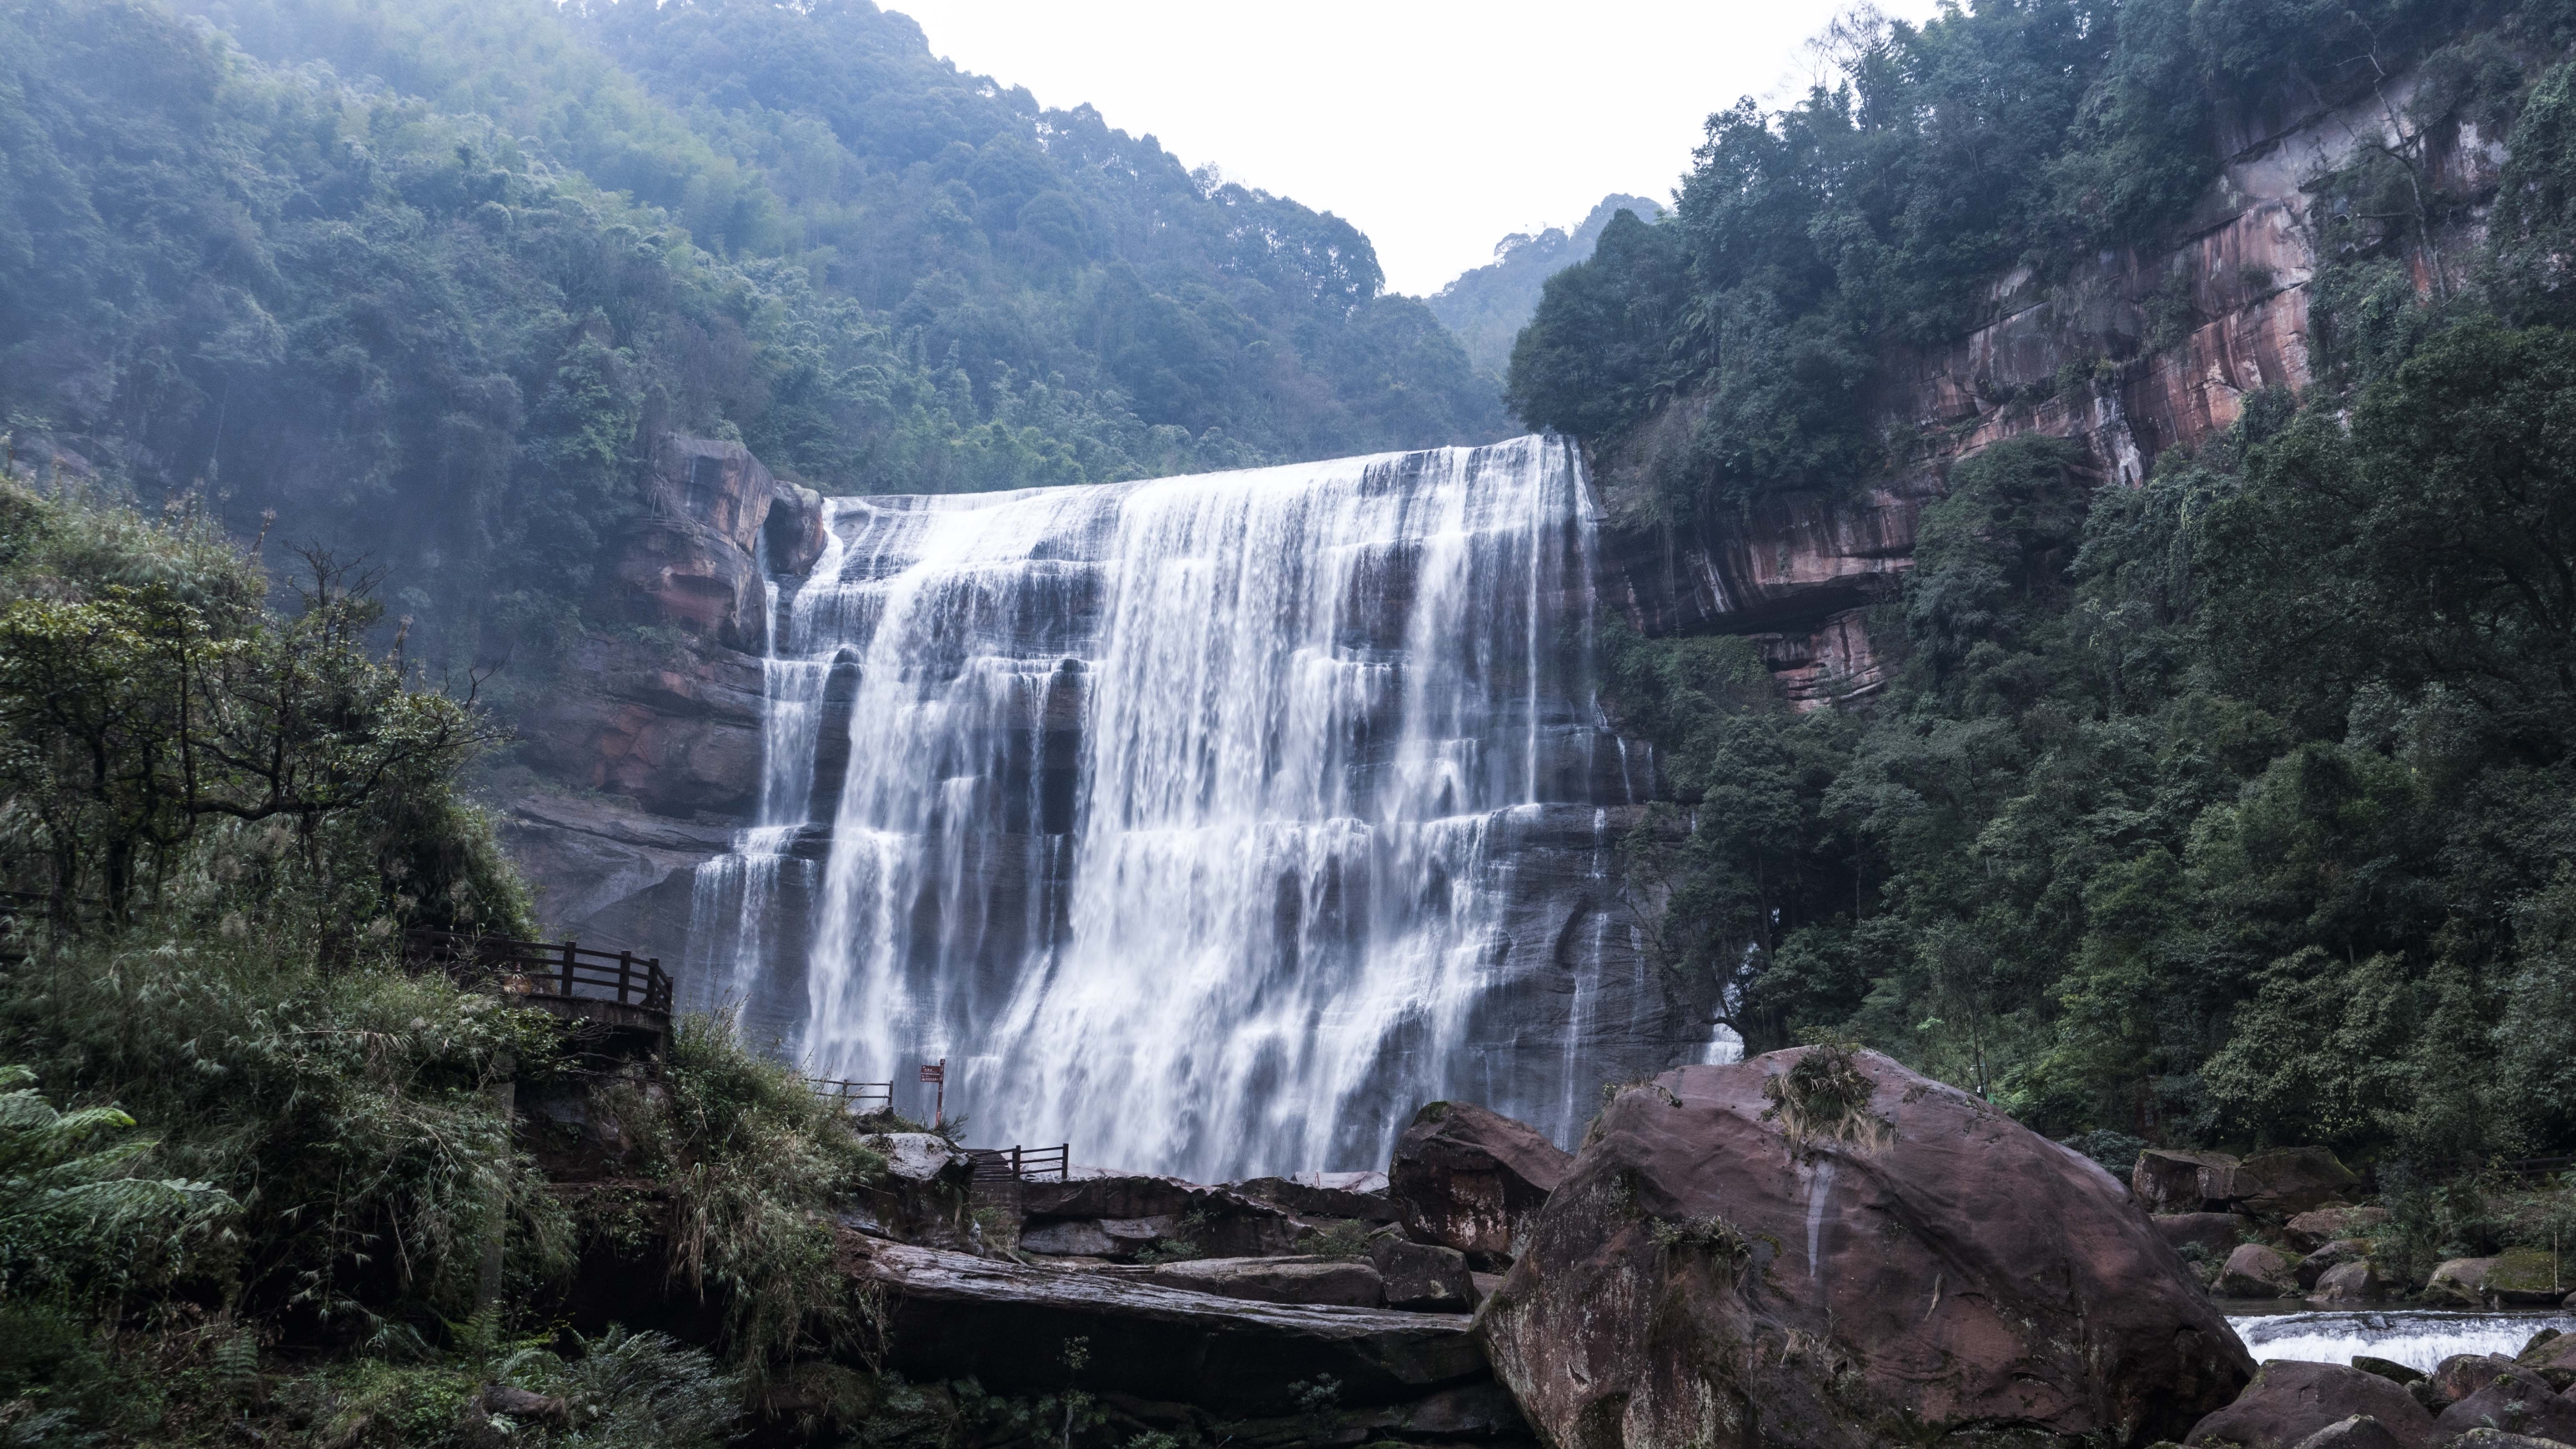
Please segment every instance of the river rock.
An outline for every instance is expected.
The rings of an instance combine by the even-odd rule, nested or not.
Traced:
[[[2296,1280],[2302,1288],[2313,1288],[2328,1270],[2367,1256],[2368,1244],[2355,1238],[2327,1243],[2297,1261],[2294,1270]]]
[[[1421,1244],[1398,1238],[1378,1239],[1372,1250],[1372,1261],[1384,1284],[1385,1307],[1412,1311],[1470,1312],[1479,1301],[1464,1254],[1454,1249]]]
[[[2390,1430],[2369,1415],[2356,1415],[2330,1425],[2299,1441],[2294,1449],[2402,1449],[2400,1442]]]
[[[2463,1354],[2450,1356],[2440,1361],[2429,1378],[2435,1397],[2444,1409],[2456,1403],[2489,1384],[2510,1362],[2498,1356],[2487,1354]]]
[[[2449,1449],[2568,1449],[2567,1445],[2557,1441],[2501,1431],[2493,1428],[2481,1427],[2467,1431],[2449,1442]]]
[[[2559,1279],[2560,1268],[2556,1255],[2546,1251],[2518,1247],[2499,1255],[2484,1277],[2483,1288],[2490,1300],[2500,1304],[2519,1306],[2557,1305],[2569,1290]]]
[[[2426,1375],[2403,1363],[2370,1355],[2354,1355],[2350,1361],[2353,1367],[2389,1380],[2403,1386],[2425,1380]]]
[[[1383,1295],[1379,1271],[1368,1262],[1340,1259],[1235,1258],[1194,1260],[1158,1265],[1149,1273],[1149,1280],[1159,1285],[1246,1300],[1286,1304],[1321,1304],[1371,1308],[1380,1306]]]
[[[2239,1160],[2229,1185],[2229,1199],[2247,1211],[2268,1218],[2282,1218],[2309,1212],[2336,1202],[2359,1187],[2362,1180],[2322,1145],[2269,1150]]]
[[[1398,1220],[1398,1209],[1389,1192],[1386,1173],[1321,1173],[1255,1179],[1231,1185],[1234,1192],[1274,1204],[1300,1216],[1348,1219],[1369,1223],[1391,1223]]]
[[[2283,1234],[2295,1246],[2305,1250],[2313,1250],[2331,1241],[2362,1236],[2385,1224],[2388,1219],[2387,1210],[2375,1207],[2338,1207],[2316,1209],[2293,1216],[2283,1225]]]
[[[1417,1242],[1457,1249],[1479,1268],[1507,1263],[1527,1222],[1540,1210],[1572,1161],[1569,1155],[1531,1127],[1470,1103],[1435,1102],[1422,1108],[1397,1141],[1388,1175],[1389,1188],[1407,1235]]]
[[[2131,1188],[2139,1203],[2153,1214],[2195,1214],[2224,1211],[2232,1199],[2232,1179],[2238,1160],[2229,1154],[2171,1149],[2149,1149],[2142,1152],[2131,1173]]]
[[[2356,1302],[2375,1301],[2384,1295],[2386,1286],[2368,1258],[2358,1258],[2329,1268],[2316,1282],[2307,1295],[2313,1300],[2323,1302]]]
[[[842,1234],[839,1261],[851,1277],[880,1286],[888,1299],[887,1365],[918,1381],[975,1377],[988,1389],[1006,1393],[1052,1393],[1064,1388],[1063,1345],[1085,1337],[1090,1351],[1082,1385],[1092,1393],[1199,1406],[1233,1416],[1293,1415],[1305,1410],[1294,1390],[1329,1376],[1345,1409],[1408,1403],[1490,1381],[1465,1318],[1350,1307],[1281,1304],[1225,1297],[1099,1272],[1034,1267]]]
[[[2576,1445],[2576,1404],[2565,1399],[2538,1374],[2516,1364],[2498,1363],[2485,1382],[2444,1410],[2437,1421],[2437,1432],[2447,1438],[2481,1426]]]
[[[2357,1416],[2367,1416],[2388,1432],[2402,1449],[2429,1449],[2435,1438],[2433,1418],[2406,1390],[2382,1377],[2344,1365],[2278,1360],[2265,1363],[2251,1384],[2232,1403],[2197,1421],[2183,1442],[2190,1446],[2232,1444],[2248,1449],[2293,1449],[2311,1436]]]
[[[2576,1386],[2576,1335],[2560,1334],[2537,1340],[2525,1348],[2516,1361],[2538,1373],[2549,1383],[2563,1393]]]
[[[2498,1260],[2494,1258],[2448,1259],[2435,1267],[2423,1291],[2423,1296],[2430,1304],[2481,1308],[2486,1305],[2485,1279]]]
[[[1141,1175],[1111,1175],[1057,1182],[1032,1182],[1021,1185],[1022,1242],[1055,1240],[1044,1231],[1058,1222],[1094,1222],[1113,1243],[1110,1255],[1132,1254],[1149,1247],[1186,1243],[1192,1253],[1215,1257],[1283,1256],[1293,1253],[1300,1226],[1285,1209],[1231,1190],[1192,1183],[1177,1178]]]
[[[2261,1244],[2247,1243],[2235,1248],[2220,1271],[2213,1288],[2216,1294],[2227,1297],[2268,1298],[2294,1296],[2299,1290],[2294,1264],[2279,1251]]]
[[[2156,1213],[2151,1220],[2159,1233],[2176,1248],[2196,1244],[2221,1262],[2242,1242],[2250,1221],[2236,1214],[2221,1212]]]
[[[1764,1088],[1820,1048],[1799,1048],[1731,1065],[1681,1067],[1615,1097],[1530,1231],[1527,1248],[1477,1315],[1478,1330],[1496,1370],[1552,1445],[1735,1449],[1936,1441],[1946,1432],[2083,1436],[2130,1444],[2170,1436],[2234,1397],[2253,1365],[2174,1252],[2099,1165],[2024,1128],[1986,1102],[1867,1051],[1846,1059],[1867,1087],[1866,1113],[1837,1138],[1827,1126],[1790,1137]]]

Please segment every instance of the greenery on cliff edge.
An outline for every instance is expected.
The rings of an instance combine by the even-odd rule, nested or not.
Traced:
[[[2565,268],[2576,218],[2576,74],[2558,10],[2519,6],[2465,32],[2407,5],[2355,10],[2282,49],[2293,71],[2362,50],[2334,26],[2359,23],[2420,68],[2410,128],[2473,124],[2510,150],[2488,237],[2420,285],[2423,238],[2458,234],[2469,203],[2429,185],[2423,149],[2369,152],[2322,188],[2315,387],[2248,398],[2243,421],[2196,452],[2169,450],[2140,487],[2103,486],[2078,445],[2029,436],[1983,450],[1950,469],[1948,497],[1926,510],[1903,592],[1866,621],[1890,677],[1883,691],[1816,714],[1787,709],[1749,639],[1611,640],[1606,651],[1617,706],[1662,748],[1677,795],[1629,843],[1637,884],[1671,893],[1657,942],[1675,969],[1716,974],[1752,1051],[1828,1027],[1987,1094],[2045,1132],[2237,1147],[2319,1142],[2415,1183],[2576,1146],[2576,468],[2576,342]],[[1801,421],[1895,346],[1958,326],[1995,270],[2167,220],[2215,165],[2207,128],[2279,75],[2241,63],[2303,7],[2149,0],[2113,8],[2028,0],[1893,28],[1852,60],[1849,85],[1775,115],[1720,115],[1676,223],[1612,229],[1595,261],[1559,280],[1520,347],[1524,362],[1579,334],[1547,419],[1614,437],[1662,385],[1704,389],[1699,506],[1867,463],[1872,441]],[[2184,86],[2169,171],[2139,171],[2132,202],[2104,203],[2103,178],[2161,132],[2128,116],[2124,76]],[[1693,353],[1645,328],[1601,340],[1583,306],[1654,290],[1668,315],[1707,318],[1722,355]],[[1722,341],[1743,317],[1802,341],[1727,361]],[[2010,161],[1984,190],[1944,168]],[[1969,93],[1997,99],[1963,120],[1947,108]]]

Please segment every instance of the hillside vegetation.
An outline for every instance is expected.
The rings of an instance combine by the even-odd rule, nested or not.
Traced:
[[[1114,479],[1490,438],[1508,427],[1491,388],[1421,304],[1387,295],[1369,242],[1345,222],[1260,192],[1192,175],[1160,147],[934,60],[912,22],[857,2],[791,6],[752,0],[558,7],[543,0],[201,0],[210,28],[146,0],[6,0],[0,27],[0,408],[22,454],[69,459],[155,501],[193,493],[235,533],[321,541],[386,566],[389,604],[417,619],[413,652],[453,671],[579,630],[603,542],[634,512],[646,440],[666,429],[745,440],[769,465],[831,492],[984,489]]]
[[[2062,266],[2079,250],[2165,236],[2214,172],[2223,113],[2373,84],[2357,62],[2418,69],[2408,146],[2371,150],[2319,186],[2314,387],[2252,397],[2240,423],[2198,450],[2168,450],[2141,487],[2105,486],[2078,444],[2023,436],[1960,461],[1923,520],[1903,592],[1867,620],[1892,683],[1852,708],[1790,713],[1745,639],[1614,640],[1618,705],[1665,748],[1679,800],[1630,845],[1638,883],[1674,892],[1660,941],[1675,970],[1717,973],[1752,1050],[1832,1030],[1921,1064],[2124,1166],[2141,1139],[2242,1147],[2319,1141],[2418,1182],[2576,1145],[2576,758],[2576,480],[2563,439],[2576,416],[2576,343],[2564,270],[2576,191],[2576,77],[2562,8],[1995,0],[1915,28],[1891,25],[1851,51],[1842,83],[1775,114],[1744,107],[1715,116],[1677,218],[1657,227],[1615,220],[1593,260],[1557,278],[1514,355],[1513,392],[1526,417],[1609,445],[1681,393],[1709,404],[1687,465],[1656,482],[1665,516],[1722,522],[1747,499],[1790,486],[1846,490],[1883,478],[1889,461],[1860,401],[1895,348],[1959,332],[2001,268]],[[2426,138],[2467,122],[2511,152],[2491,218],[2423,183]],[[2433,234],[2470,237],[2429,267],[2420,246]]]

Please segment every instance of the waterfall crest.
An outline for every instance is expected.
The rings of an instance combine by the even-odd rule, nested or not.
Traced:
[[[1569,1137],[1592,1112],[1601,1079],[1655,1069],[1699,1049],[1663,1041],[1671,1011],[1617,900],[1614,837],[1644,790],[1592,697],[1592,510],[1576,454],[1556,440],[1499,444],[1142,482],[991,494],[834,500],[826,552],[804,581],[780,580],[769,647],[761,818],[697,879],[691,975],[828,1076],[903,1080],[918,1062],[949,1060],[948,1100],[973,1114],[978,1141],[1073,1142],[1076,1160],[1218,1180],[1251,1172],[1377,1167],[1412,1109],[1439,1096],[1469,1096]]]

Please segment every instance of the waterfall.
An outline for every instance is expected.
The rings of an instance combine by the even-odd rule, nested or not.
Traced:
[[[703,996],[728,995],[819,1075],[906,1082],[916,1063],[948,1060],[947,1101],[971,1114],[975,1141],[1073,1144],[1076,1160],[1218,1180],[1250,1172],[1377,1168],[1413,1108],[1446,1095],[1482,1101],[1568,1139],[1598,1106],[1598,1085],[1696,1055],[1700,1042],[1666,1042],[1664,988],[1620,912],[1613,846],[1643,790],[1594,699],[1591,648],[1593,513],[1577,457],[1562,441],[1508,443],[1161,480],[1004,493],[833,500],[826,553],[803,580],[779,580],[771,628],[760,814],[731,854],[700,870],[689,960]]]

